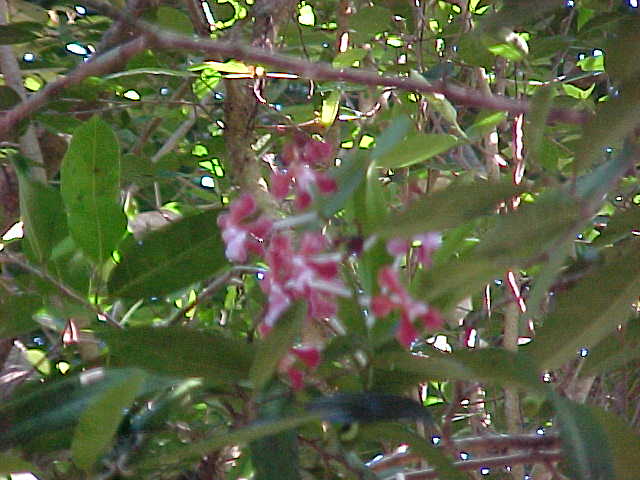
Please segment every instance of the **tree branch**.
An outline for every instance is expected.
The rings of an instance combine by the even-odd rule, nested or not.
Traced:
[[[148,36],[156,48],[184,50],[212,55],[232,58],[242,61],[270,66],[314,80],[337,81],[373,86],[383,86],[421,93],[441,94],[456,103],[478,108],[507,111],[513,113],[526,113],[529,109],[528,102],[500,96],[488,97],[476,90],[463,87],[443,81],[431,83],[406,77],[391,77],[352,68],[336,69],[325,63],[315,63],[293,57],[277,54],[235,42],[229,42],[189,37],[161,31],[148,23],[127,17],[125,14],[105,3],[88,0],[83,3],[114,19],[126,21]],[[88,76],[104,74],[120,63],[123,57],[129,58],[145,48],[147,42],[142,38],[138,38],[97,57],[93,60],[79,66],[66,77],[48,85],[31,98],[12,109],[0,121],[0,140],[5,139],[6,135],[22,120],[41,107],[51,98],[67,87],[78,83]],[[548,117],[548,121],[582,124],[590,118],[589,112],[569,109],[552,109]]]
[[[564,458],[562,452],[555,450],[551,451],[539,451],[535,452],[483,458],[471,460],[459,461],[453,463],[454,467],[462,471],[477,470],[483,468],[498,468],[508,466],[538,463],[548,463],[561,461]],[[403,477],[407,480],[425,480],[438,478],[438,472],[434,469],[427,469],[404,473]]]
[[[0,119],[0,140],[7,140],[9,135],[19,122],[31,115],[51,100],[66,88],[80,83],[89,76],[98,76],[112,71],[118,66],[146,48],[147,42],[145,37],[141,36],[94,58],[88,62],[80,64],[66,76],[48,84],[36,93],[5,113]]]

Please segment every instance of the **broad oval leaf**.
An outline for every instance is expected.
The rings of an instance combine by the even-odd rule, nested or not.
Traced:
[[[111,364],[120,366],[137,367],[175,377],[201,377],[217,384],[232,384],[247,378],[254,354],[250,345],[217,332],[204,332],[182,327],[155,328],[151,327],[138,327],[119,330],[107,327],[99,330],[99,335],[108,344]]]
[[[126,228],[126,219],[122,208],[119,203],[120,185],[120,149],[115,135],[110,126],[97,117],[94,117],[75,130],[72,140],[61,167],[61,193],[67,212],[67,219],[70,231],[74,240],[87,256],[99,264],[108,259],[125,232]]]
[[[446,134],[434,134],[416,133],[406,138],[389,151],[376,159],[376,165],[381,167],[392,168],[400,168],[410,166],[445,152],[460,144],[461,140],[452,135]]]
[[[108,288],[111,295],[128,298],[137,298],[164,295],[208,277],[227,264],[225,258],[223,245],[216,222],[218,211],[206,211],[206,212],[182,219],[166,227],[149,233],[145,237],[122,252],[122,259],[112,272],[108,282]]]
[[[72,456],[76,465],[84,470],[89,471],[103,453],[107,450],[128,407],[132,404],[142,387],[145,377],[144,371],[136,370],[131,370],[127,375],[120,379],[95,398],[82,413],[75,431],[71,447]]]

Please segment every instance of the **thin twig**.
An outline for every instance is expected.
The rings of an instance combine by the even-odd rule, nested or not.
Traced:
[[[87,0],[86,5],[118,20],[125,20],[147,35],[153,42],[155,48],[184,50],[232,58],[242,61],[271,66],[285,71],[316,80],[339,81],[372,86],[384,86],[422,93],[438,93],[459,104],[487,109],[508,111],[516,114],[525,113],[529,110],[528,102],[500,96],[488,97],[480,92],[440,80],[434,83],[406,77],[391,77],[352,68],[336,69],[327,64],[310,62],[293,57],[273,53],[264,49],[243,45],[238,42],[229,42],[189,37],[161,31],[149,24],[127,16],[106,3]],[[88,62],[80,65],[67,76],[46,86],[37,93],[12,109],[0,121],[0,139],[4,139],[9,132],[23,119],[29,116],[65,88],[78,83],[88,76],[104,74],[122,64],[123,59],[127,59],[144,49],[148,45],[145,37],[139,37]],[[571,123],[585,123],[590,117],[589,112],[567,109],[552,109],[547,120]]]
[[[100,317],[106,319],[107,322],[118,328],[123,328],[119,323],[112,319],[109,314],[90,302],[83,296],[46,272],[33,265],[21,256],[7,250],[4,250],[0,255],[0,263],[12,263],[45,280],[53,285],[62,293],[68,297],[76,301]]]

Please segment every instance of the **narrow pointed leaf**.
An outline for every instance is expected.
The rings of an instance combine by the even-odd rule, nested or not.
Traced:
[[[554,394],[553,403],[555,408],[563,449],[567,457],[566,462],[571,478],[578,480],[606,480],[614,478],[613,465],[610,446],[605,432],[598,420],[592,414],[589,407],[571,402]]]
[[[137,370],[133,370],[128,374],[95,398],[82,413],[75,431],[71,447],[72,458],[77,466],[89,472],[100,457],[107,450],[128,407],[132,404],[142,387],[145,377],[144,372]]]
[[[73,239],[88,257],[100,264],[107,260],[126,231],[126,219],[122,208],[119,203],[120,185],[120,149],[115,135],[110,126],[97,117],[94,117],[75,130],[72,140],[61,167],[61,193],[66,208],[68,225]]]
[[[506,200],[522,191],[522,188],[506,182],[495,184],[490,184],[484,181],[478,181],[472,184],[454,183],[445,189],[423,198],[415,202],[404,212],[400,214],[394,213],[383,221],[376,233],[384,237],[395,236],[409,236],[429,231],[438,231],[448,228],[456,227],[462,224],[493,212],[499,203]]]
[[[545,319],[545,323],[536,331],[536,338],[530,347],[530,353],[538,359],[541,367],[547,369],[559,367],[576,356],[577,351],[582,347],[591,347],[604,338],[619,325],[625,324],[632,314],[632,305],[640,293],[640,257],[637,253],[638,241],[631,241],[623,251],[615,253],[605,265],[585,277],[572,289],[557,295],[554,310]]]
[[[179,220],[166,227],[149,233],[138,242],[123,250],[121,262],[113,270],[108,282],[108,288],[112,295],[129,298],[138,298],[163,295],[188,286],[212,275],[221,268],[227,265],[223,245],[216,222],[218,211],[208,211],[203,213]]]
[[[387,153],[380,156],[376,161],[377,166],[389,168],[398,168],[407,167],[426,160],[449,150],[460,143],[460,140],[455,136],[447,134],[433,134],[415,133],[399,143]]]

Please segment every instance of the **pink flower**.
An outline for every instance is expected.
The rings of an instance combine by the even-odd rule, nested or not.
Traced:
[[[413,237],[413,241],[419,241],[420,245],[415,248],[416,255],[418,262],[427,267],[431,266],[432,261],[431,258],[432,254],[440,247],[442,240],[441,234],[437,232],[427,232]],[[411,247],[412,241],[407,240],[399,238],[393,238],[387,242],[387,250],[389,254],[397,257],[406,255]]]
[[[320,363],[321,357],[320,350],[316,347],[307,345],[305,346],[292,347],[289,351],[287,355],[283,357],[279,364],[278,368],[280,372],[286,373],[294,390],[301,390],[304,386],[304,381],[305,371],[312,371],[316,369]],[[300,367],[302,363],[304,369]]]
[[[317,171],[314,167],[324,163],[331,153],[331,146],[325,142],[317,141],[303,135],[297,135],[292,142],[285,145],[282,155],[282,162],[286,166],[285,170],[274,172],[271,177],[271,193],[278,200],[284,199],[289,193],[293,185],[297,194],[293,204],[298,211],[308,208],[312,201],[314,187],[322,194],[330,194],[337,190],[336,181],[330,176],[323,172]]]
[[[399,310],[400,318],[396,332],[396,337],[401,344],[408,347],[419,337],[418,332],[414,325],[416,319],[420,320],[426,328],[436,329],[442,326],[443,321],[439,313],[435,309],[428,307],[425,303],[414,300],[398,279],[398,272],[388,265],[378,272],[378,282],[382,292],[371,299],[371,310],[376,317],[385,317],[395,310]]]
[[[302,237],[298,252],[294,249],[291,237],[286,234],[275,234],[264,256],[269,268],[260,285],[267,295],[268,303],[263,322],[265,328],[270,329],[294,300],[307,300],[309,317],[318,319],[334,316],[337,310],[335,299],[336,295],[345,295],[345,289],[339,278],[339,255],[322,252],[328,246],[326,238],[321,233],[307,232]]]
[[[229,213],[219,215],[217,222],[222,231],[222,237],[226,247],[225,254],[229,260],[237,262],[246,262],[249,252],[251,252],[259,255],[264,253],[264,244],[266,239],[270,233],[272,226],[272,222],[265,217],[260,217],[252,221],[245,221],[256,212],[257,207],[254,198],[248,194],[244,194],[231,204]]]

